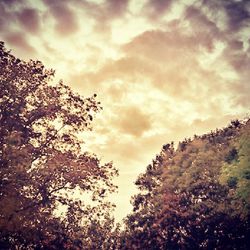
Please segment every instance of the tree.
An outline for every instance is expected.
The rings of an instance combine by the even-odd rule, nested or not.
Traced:
[[[0,46],[0,182],[0,249],[8,249],[16,246],[20,248],[73,249],[82,249],[84,245],[84,237],[91,226],[92,221],[104,224],[112,206],[103,199],[109,192],[113,192],[116,188],[111,179],[118,173],[110,162],[101,166],[99,159],[95,155],[85,152],[79,133],[90,128],[93,115],[100,110],[100,104],[95,100],[97,95],[87,98],[82,98],[61,82],[55,85],[51,84],[55,71],[46,69],[40,61],[32,61],[26,62],[17,58],[5,49],[3,41]],[[79,197],[89,197],[93,202],[89,204]],[[58,215],[60,211],[64,211],[62,218]]]
[[[220,182],[223,184],[228,186],[231,190],[232,196],[237,199],[238,197],[244,203],[243,212],[244,216],[247,216],[249,214],[250,206],[250,119],[246,124],[244,128],[240,132],[239,137],[232,144],[232,149],[230,149],[225,158],[225,163],[224,163],[221,171]]]
[[[125,224],[126,226],[123,234],[121,234],[121,249],[162,249],[162,236],[163,230],[160,230],[156,223],[157,217],[162,208],[162,190],[163,179],[164,163],[168,162],[172,158],[174,151],[174,147],[173,143],[164,145],[162,151],[152,162],[152,164],[148,165],[147,169],[145,173],[140,175],[135,183],[139,189],[140,193],[134,196],[131,200],[133,207],[133,211],[125,220]]]
[[[250,244],[249,239],[250,234],[249,215],[249,183],[248,179],[249,163],[249,122],[232,123],[226,128],[200,136],[195,136],[193,140],[187,139],[180,143],[176,150],[168,144],[164,145],[160,154],[147,169],[145,173],[139,176],[136,182],[141,192],[132,198],[134,212],[127,217],[126,223],[123,249],[248,249]],[[238,182],[234,185],[228,183],[233,177]]]

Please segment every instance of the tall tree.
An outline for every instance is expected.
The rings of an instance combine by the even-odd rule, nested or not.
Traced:
[[[110,192],[114,191],[116,187],[112,182],[112,178],[117,174],[117,170],[109,163],[101,165],[99,160],[95,155],[85,152],[79,133],[89,128],[94,114],[100,110],[100,104],[95,100],[96,94],[88,98],[82,98],[61,82],[57,85],[50,83],[54,75],[54,70],[47,70],[41,62],[31,60],[27,62],[18,59],[5,49],[3,41],[0,45],[0,195],[0,249],[8,249],[16,246],[20,248],[73,249],[82,249],[86,244],[90,250],[94,239],[86,236],[86,232],[92,228],[94,223],[98,222],[99,228],[106,222],[105,218],[109,216],[110,204],[104,201],[104,197]],[[92,203],[85,202],[90,198]],[[63,211],[62,217],[57,215]]]

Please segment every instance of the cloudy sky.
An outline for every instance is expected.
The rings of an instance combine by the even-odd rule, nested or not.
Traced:
[[[93,125],[94,131],[86,136],[86,147],[97,154],[105,161],[113,161],[120,172],[120,176],[116,181],[119,186],[119,193],[113,197],[117,205],[116,216],[119,221],[131,210],[130,197],[136,190],[134,182],[139,173],[141,173],[161,149],[163,144],[173,141],[177,142],[185,137],[203,133],[225,125],[232,119],[244,117],[249,114],[250,100],[250,2],[245,0],[92,0],[0,0],[0,38],[13,53],[23,59],[39,59],[49,68],[55,69],[57,79],[61,79],[82,95],[89,96],[96,92],[104,110],[97,116]]]

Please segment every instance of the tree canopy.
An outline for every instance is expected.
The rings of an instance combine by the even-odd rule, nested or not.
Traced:
[[[250,184],[249,180],[250,162],[250,121],[242,121],[234,120],[228,127],[200,136],[196,136],[192,139],[184,139],[175,150],[173,143],[164,145],[162,151],[147,168],[146,172],[138,177],[136,184],[141,192],[132,198],[133,212],[126,219],[125,232],[122,239],[126,244],[120,249],[249,249],[250,244],[249,239]]]
[[[102,230],[113,223],[110,213],[112,205],[104,200],[106,195],[117,188],[112,182],[112,178],[118,173],[111,163],[101,165],[99,159],[85,150],[79,133],[90,128],[93,117],[100,109],[100,104],[96,100],[96,95],[84,98],[74,92],[61,81],[57,84],[52,83],[54,71],[45,68],[41,62],[32,60],[26,62],[13,56],[10,51],[6,50],[2,41],[0,47],[0,199],[0,249],[7,249],[30,249],[97,249],[97,244],[104,244],[106,239],[95,237],[91,230]],[[91,203],[86,202],[90,198],[81,198],[90,196]]]

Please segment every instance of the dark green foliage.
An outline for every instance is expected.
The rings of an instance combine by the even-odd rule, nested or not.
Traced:
[[[230,176],[227,181],[228,186],[231,188],[235,188],[237,186],[238,178],[234,176]]]
[[[225,160],[227,163],[231,163],[233,160],[237,160],[238,158],[238,153],[236,149],[234,147],[232,150],[231,149],[227,155],[226,154]]]
[[[246,170],[248,171],[243,172],[243,178],[247,179],[248,181],[250,178],[250,171]]]

